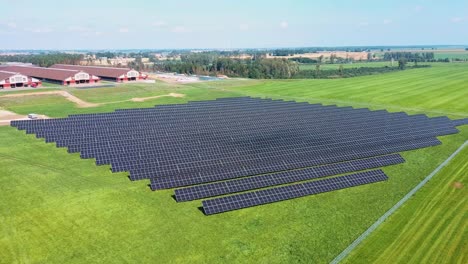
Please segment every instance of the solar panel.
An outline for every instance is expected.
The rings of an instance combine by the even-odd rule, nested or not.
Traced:
[[[425,147],[439,145],[440,141],[436,139],[423,139],[421,140],[395,143],[394,145],[380,146],[374,148],[361,150],[355,150],[345,153],[337,153],[325,160],[319,157],[319,161],[314,160],[307,158],[300,160],[294,159],[290,160],[288,164],[281,162],[275,162],[266,165],[254,163],[240,167],[225,169],[221,168],[216,170],[208,171],[204,171],[194,174],[184,174],[173,177],[160,177],[151,179],[151,187],[153,190],[174,188],[179,187],[231,179],[239,177],[293,169],[315,166],[330,163],[358,159],[404,151]]]
[[[276,202],[300,197],[332,191],[387,180],[388,178],[382,170],[374,170],[365,172],[310,182],[279,187],[252,192],[245,193],[202,201],[203,209],[206,215],[210,215],[249,207]]]
[[[468,118],[463,118],[465,119],[461,119],[453,120],[454,127],[455,126],[457,126],[468,125]]]
[[[429,117],[423,114],[409,115],[403,112],[391,113],[384,110],[375,111],[365,108],[341,107],[330,105],[299,103],[291,101],[242,97],[238,98],[224,98],[208,101],[193,101],[182,104],[168,104],[147,108],[121,109],[108,113],[80,114],[58,119],[12,121],[11,126],[61,147],[66,147],[69,153],[79,153],[81,158],[94,158],[97,165],[110,164],[113,172],[127,171],[131,180],[150,179],[151,190],[190,186],[176,191],[176,200],[181,201],[206,198],[313,179],[395,164],[403,161],[399,155],[393,153],[438,145],[442,143],[435,137],[459,132],[455,127],[467,123],[468,119],[451,120],[446,117]]]
[[[333,175],[348,173],[350,172],[375,168],[403,163],[404,159],[398,154],[391,154],[391,155],[376,157],[326,165],[304,169],[275,173],[271,174],[254,176],[227,181],[216,182],[211,184],[199,185],[175,190],[176,201],[180,202],[193,200],[239,192],[285,184],[325,177]]]

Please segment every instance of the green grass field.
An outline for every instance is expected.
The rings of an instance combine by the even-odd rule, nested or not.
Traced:
[[[91,262],[196,263],[328,263],[379,217],[452,153],[468,136],[468,126],[463,126],[459,134],[441,137],[443,145],[404,153],[407,163],[384,168],[390,180],[384,182],[206,217],[198,208],[200,201],[177,204],[171,196],[173,191],[150,192],[146,181],[129,182],[126,173],[111,174],[108,166],[95,166],[93,160],[81,160],[78,154],[68,154],[66,150],[9,127],[0,127],[0,184],[2,191],[0,206],[0,263],[87,263]],[[107,104],[94,108],[79,108],[59,96],[39,96],[19,98],[0,98],[0,107],[24,114],[32,112],[60,118],[69,114],[110,111],[117,108],[145,107],[166,103],[183,103],[187,101],[246,95],[372,108],[413,113],[427,113],[432,116],[468,117],[468,87],[467,64],[443,64],[429,68],[347,79],[267,81],[238,80],[180,85],[157,84],[153,85],[123,85],[118,87],[81,90],[69,89],[73,94],[85,100]],[[161,98],[139,103],[124,101],[131,98],[166,94],[176,92],[186,94],[185,98]],[[386,236],[384,227],[372,235],[377,247],[387,247],[389,241],[379,236]],[[360,247],[351,258],[357,263],[366,262],[366,253]],[[454,219],[464,215],[464,210],[443,209],[447,205],[440,202],[441,211],[449,210]],[[391,220],[403,223],[413,215],[402,213]],[[416,243],[431,246],[434,241],[418,237]],[[423,208],[424,200],[410,200],[415,208]],[[461,263],[463,252],[454,251],[453,259]],[[442,198],[445,190],[427,186]],[[459,225],[447,225],[451,233]],[[453,178],[465,182],[462,176]],[[388,257],[398,253],[386,252]]]
[[[391,62],[353,62],[355,63],[337,64],[323,64],[319,67],[323,70],[338,70],[341,64],[344,68],[349,68],[370,67],[382,67],[386,66],[391,67]],[[314,64],[300,64],[299,66],[300,70],[314,70],[316,69],[316,65]],[[394,62],[394,67],[398,67],[398,62]]]
[[[349,256],[345,263],[449,263],[467,263],[468,259],[467,252],[467,229],[466,214],[468,207],[466,200],[467,193],[466,186],[456,186],[456,183],[466,184],[468,179],[468,163],[466,157],[468,157],[468,148],[465,148],[459,155],[408,202],[382,225],[379,231],[372,235]]]
[[[434,54],[436,59],[443,59],[447,58],[452,59],[468,59],[468,51],[461,51],[457,52],[435,52],[435,54]]]

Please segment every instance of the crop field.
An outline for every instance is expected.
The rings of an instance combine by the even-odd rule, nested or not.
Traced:
[[[96,166],[93,159],[80,159],[79,154],[68,154],[66,149],[60,148],[10,127],[0,127],[0,184],[2,191],[0,202],[0,263],[83,263],[96,262],[119,263],[123,262],[196,263],[328,263],[376,220],[441,163],[468,138],[468,126],[460,126],[458,134],[440,137],[443,145],[402,153],[406,163],[383,168],[389,179],[385,182],[264,205],[207,217],[198,208],[200,201],[178,203],[172,198],[173,190],[152,192],[145,181],[129,182],[128,173],[111,173],[108,166]],[[452,118],[468,117],[468,63],[444,63],[431,67],[378,75],[332,80],[233,80],[176,85],[159,82],[155,84],[129,84],[112,88],[82,89],[65,88],[68,92],[83,100],[99,105],[95,107],[81,108],[59,96],[53,95],[2,98],[0,92],[0,107],[21,114],[36,113],[58,118],[77,113],[109,112],[120,108],[150,107],[156,104],[184,103],[190,100],[208,100],[222,97],[251,96],[369,108],[412,113],[425,113],[430,116],[446,115]],[[455,181],[466,185],[466,156],[466,149],[386,223],[380,228],[345,261],[352,263],[363,263],[368,259],[380,262],[392,260],[401,245],[394,242],[394,238],[406,242],[405,254],[395,262],[404,263],[408,260],[418,263],[427,259],[422,252],[412,259],[407,257],[416,245],[431,252],[431,259],[440,259],[446,250],[450,250],[452,261],[462,263],[466,249],[462,241],[466,240],[466,226],[460,221],[466,216],[462,201],[467,189],[455,189],[451,187]],[[132,98],[164,95],[169,93],[183,93],[184,97],[161,97],[141,102],[128,101]],[[438,228],[445,236],[430,235],[426,238],[418,227],[428,219],[426,230]],[[439,242],[447,239],[454,241],[450,246]],[[426,208],[436,206],[437,216]]]
[[[453,51],[449,52],[445,51],[441,51],[439,52],[435,52],[435,54],[434,54],[436,59],[443,59],[447,58],[452,59],[468,59],[468,51]]]
[[[321,64],[320,69],[323,70],[335,70],[339,69],[340,66],[343,66],[343,68],[349,68],[370,67],[386,67],[384,66],[392,67],[391,62],[353,62],[355,63],[335,64]],[[299,66],[300,70],[314,70],[316,69],[316,65],[314,64],[300,64]],[[398,62],[394,62],[393,68],[398,66]]]

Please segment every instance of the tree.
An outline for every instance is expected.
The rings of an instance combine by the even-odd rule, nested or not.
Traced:
[[[320,74],[320,67],[321,65],[320,64],[316,64],[315,71],[316,76],[319,76]]]
[[[322,63],[323,61],[324,56],[322,55],[320,55],[318,59],[319,59],[319,63]]]
[[[331,54],[330,59],[330,63],[333,64],[334,64],[336,58],[336,54]]]
[[[367,55],[367,60],[370,61],[372,60],[372,53],[368,52]]]
[[[344,71],[343,65],[340,65],[338,71],[341,77],[343,75],[343,71]]]
[[[400,70],[404,70],[406,67],[407,62],[406,59],[400,59],[398,62],[398,67]]]

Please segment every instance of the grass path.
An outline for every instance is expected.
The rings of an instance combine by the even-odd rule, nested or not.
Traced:
[[[468,263],[467,246],[468,237],[467,232],[468,224],[467,220],[468,214],[467,191],[466,186],[468,178],[468,148],[465,148],[422,189],[373,233],[346,259],[344,263],[461,263]]]

